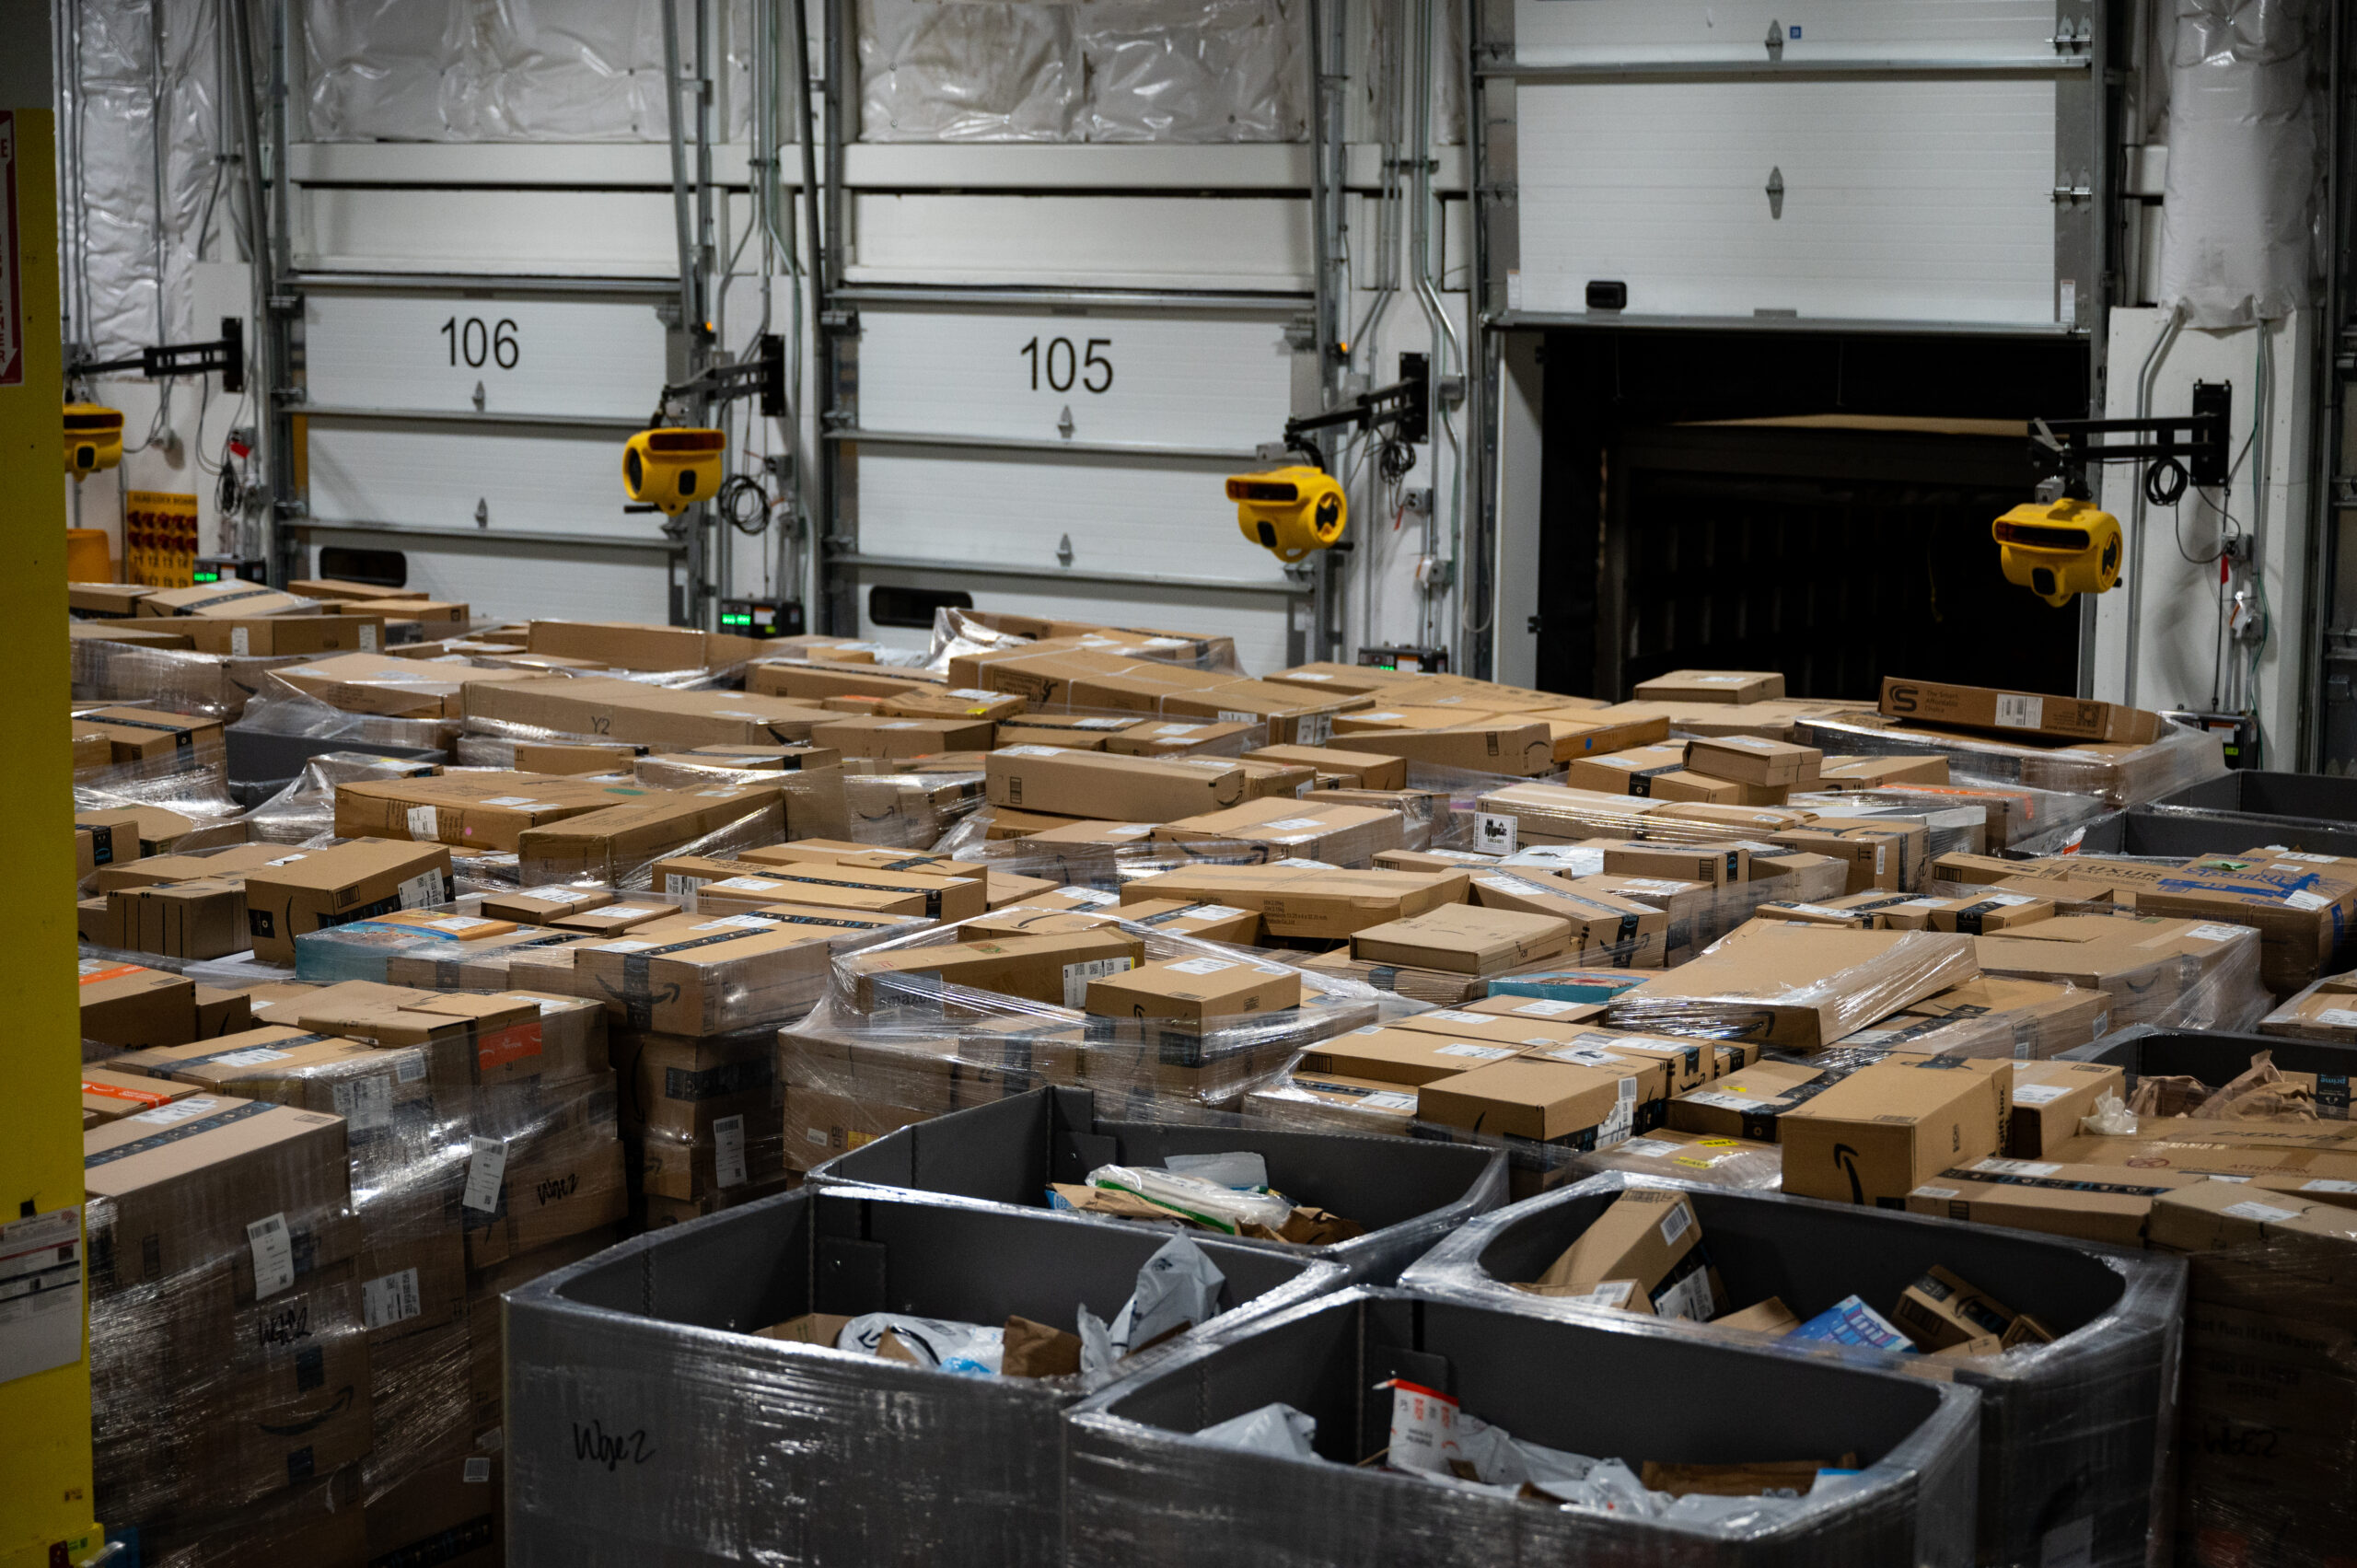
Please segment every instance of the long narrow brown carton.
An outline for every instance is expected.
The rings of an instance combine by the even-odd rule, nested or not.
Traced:
[[[297,935],[399,910],[447,903],[453,894],[451,853],[447,846],[362,838],[306,854],[301,861],[250,872],[244,881],[249,929],[259,961],[291,966]]]
[[[1278,866],[1196,865],[1124,883],[1120,892],[1123,904],[1163,899],[1200,900],[1260,913],[1270,935],[1281,938],[1345,940],[1357,931],[1463,900],[1469,880],[1464,872],[1415,873],[1359,869],[1330,870]]]
[[[2157,737],[2161,721],[2157,714],[2106,702],[1951,683],[1926,682],[1885,677],[1878,705],[1882,714],[1921,723],[2061,739],[2132,745],[2149,743]]]
[[[1194,766],[1181,761],[1104,755],[1027,745],[1003,749],[988,755],[986,795],[992,805],[1065,816],[1166,822],[1237,805],[1245,794],[1244,771],[1233,765]]]

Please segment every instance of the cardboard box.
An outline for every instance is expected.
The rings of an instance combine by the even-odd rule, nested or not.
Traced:
[[[1508,910],[1457,905],[1359,930],[1351,936],[1353,956],[1361,960],[1487,975],[1527,965],[1565,950],[1571,939],[1571,923],[1553,916]]]
[[[586,912],[614,902],[617,895],[610,889],[555,886],[487,895],[480,909],[486,917],[528,924],[549,925],[569,915]]]
[[[2121,1068],[2096,1063],[2016,1062],[2005,1154],[2015,1159],[2038,1160],[2066,1141],[2080,1135],[2080,1119],[2093,1112],[2097,1099],[2106,1092],[2126,1098],[2125,1073]]]
[[[1636,702],[1723,704],[1745,704],[1784,698],[1786,679],[1781,672],[1678,669],[1637,683],[1631,691]]]
[[[946,691],[940,679],[923,671],[832,663],[819,665],[799,662],[762,659],[747,665],[746,687],[749,691],[813,704],[837,695],[866,695],[881,697],[917,696]],[[1000,694],[984,692],[982,698],[993,700]]]
[[[550,922],[552,928],[601,936],[620,935],[640,925],[681,913],[679,904],[667,900],[633,898],[626,901],[610,902],[591,910],[559,916]]]
[[[1736,843],[1689,844],[1651,841],[1595,841],[1592,846],[1600,852],[1604,875],[1722,885],[1748,881],[1752,853],[1747,846]]]
[[[2177,1172],[2118,1168],[2061,1163],[1991,1159],[1964,1163],[1937,1172],[1905,1196],[1907,1212],[1967,1222],[2008,1226],[2132,1248],[2142,1246],[2147,1221],[2159,1196],[2200,1182],[2203,1178]]]
[[[1123,905],[1158,899],[1202,900],[1258,912],[1272,938],[1343,940],[1361,930],[1463,900],[1469,880],[1463,872],[1417,873],[1368,870],[1324,870],[1274,866],[1194,865],[1125,883],[1120,890]]]
[[[742,916],[699,922],[656,920],[624,937],[591,942],[571,950],[575,993],[601,1001],[612,1016],[638,1029],[695,1037],[778,1022],[807,1009],[825,992],[834,941],[870,934],[873,925],[856,916],[837,917],[804,911],[788,920]]]
[[[102,1123],[166,1107],[202,1092],[197,1085],[157,1078],[141,1072],[122,1071],[104,1065],[85,1065],[82,1070],[81,1095],[87,1127],[90,1117]]]
[[[1373,751],[1335,747],[1274,746],[1245,751],[1245,759],[1310,768],[1318,778],[1337,778],[1353,788],[1385,790],[1405,789],[1407,762],[1403,758]]]
[[[1905,1205],[1909,1193],[1946,1169],[1996,1155],[2004,1144],[2012,1064],[1933,1059],[1891,1061],[1867,1066],[1780,1117],[1784,1192],[1895,1209]]]
[[[1082,1006],[1090,980],[1136,968],[1146,960],[1143,939],[1111,927],[1081,932],[905,947],[852,955],[844,963],[856,986],[855,1005],[867,1012],[883,1001],[921,1001],[932,995],[935,984],[953,984],[1074,1008]]]
[[[1890,1319],[1923,1351],[1933,1352],[1968,1344],[1985,1337],[2001,1341],[2014,1327],[2020,1314],[1954,1272],[1935,1263],[1904,1291],[1890,1313]]]
[[[1924,898],[1891,898],[1887,903],[1877,900],[1876,928],[1898,930],[1929,930],[1974,935],[1990,935],[2054,917],[2057,909],[2051,900],[2022,893],[2004,892],[1992,889],[1990,892],[1952,899]]]
[[[1577,757],[1565,765],[1564,783],[1567,787],[1640,798],[1675,799],[1740,804],[1743,792],[1739,785],[1687,772],[1683,744],[1638,747],[1604,755]]]
[[[1406,823],[1398,812],[1360,807],[1308,803],[1289,797],[1248,801],[1223,810],[1184,818],[1155,827],[1151,835],[1156,841],[1180,843],[1229,841],[1275,845],[1292,856],[1348,865],[1369,863],[1376,854],[1401,846]]]
[[[988,718],[911,717],[852,715],[815,724],[810,738],[819,745],[832,748],[846,756],[895,759],[960,750],[987,750],[993,745],[995,726]]]
[[[194,985],[181,975],[99,958],[79,959],[78,987],[81,1039],[125,1047],[180,1044],[194,1039]]]
[[[1689,770],[1712,777],[1758,786],[1808,788],[1816,784],[1824,754],[1817,749],[1748,736],[1697,738],[1685,743],[1685,761]]]
[[[1958,684],[1914,681],[1885,677],[1878,707],[1883,714],[1913,722],[2059,739],[2131,745],[2148,744],[2159,737],[2159,714],[2108,703]]]
[[[1410,764],[1530,778],[1551,772],[1555,766],[1553,733],[1546,724],[1535,721],[1439,729],[1369,729],[1350,734],[1348,749],[1398,757]]]
[[[1473,902],[1480,908],[1547,916],[1569,922],[1566,952],[1589,958],[1587,961],[1626,968],[1649,969],[1661,967],[1676,921],[1652,902],[1551,876],[1532,867],[1475,872],[1471,881]]]
[[[340,653],[372,653],[385,643],[384,617],[376,614],[337,613],[285,616],[199,616],[188,618],[185,633],[197,652],[235,656],[277,656]]]
[[[1488,1137],[1585,1151],[1612,1146],[1631,1136],[1641,1095],[1640,1076],[1630,1071],[1521,1056],[1496,1062],[1424,1085],[1419,1094],[1419,1116],[1423,1121]]]
[[[259,961],[291,966],[296,935],[398,911],[447,903],[453,895],[450,851],[442,845],[363,838],[323,850],[308,852],[300,862],[249,872],[245,886],[248,928]]]
[[[440,842],[474,850],[515,850],[526,830],[644,798],[649,793],[633,785],[603,784],[564,776],[502,772],[355,782],[337,785],[335,831],[344,837],[405,838],[420,842]]]
[[[242,951],[248,945],[248,907],[243,882],[234,879],[203,879],[117,889],[107,894],[109,921],[119,946],[164,956],[197,959],[222,958]]]
[[[494,1208],[487,1214],[469,1207],[465,1212],[468,1263],[477,1270],[627,1219],[629,1203],[621,1143],[609,1132],[592,1132],[536,1139],[510,1150]]]
[[[1233,765],[1197,767],[1181,761],[1102,755],[1019,745],[991,753],[987,766],[987,799],[994,806],[1077,817],[1166,822],[1236,806],[1244,796],[1244,773]]]
[[[819,904],[835,908],[916,917],[955,923],[987,912],[987,884],[981,877],[934,876],[923,871],[899,872],[816,862],[777,864],[674,855],[657,862],[652,875],[666,899],[676,900],[693,912],[731,912],[792,903]]]
[[[1782,1116],[1814,1098],[1835,1080],[1822,1068],[1776,1061],[1763,1061],[1718,1077],[1700,1087],[1678,1095],[1666,1109],[1666,1123],[1670,1129],[1701,1136],[1724,1136],[1768,1144],[1777,1143]]]
[[[533,620],[528,624],[527,645],[530,653],[591,659],[609,667],[646,672],[709,668],[747,660],[775,649],[773,643],[688,628],[641,623]]]
[[[1083,1007],[1086,1013],[1113,1018],[1177,1019],[1201,1024],[1220,1017],[1270,1013],[1300,1005],[1302,991],[1298,972],[1283,966],[1206,956],[1144,962],[1136,968],[1087,981]]]
[[[1921,785],[1946,785],[1950,779],[1946,756],[1894,754],[1882,756],[1833,756],[1823,759],[1817,786],[1820,790],[1859,790]]]
[[[1656,746],[1667,740],[1670,721],[1665,714],[1634,714],[1605,718],[1596,709],[1553,708],[1524,712],[1520,717],[1546,723],[1550,727],[1555,761],[1564,763],[1636,748]]]
[[[223,740],[220,722],[198,716],[125,705],[91,709],[74,715],[75,733],[105,735],[111,748],[114,764],[170,757],[188,758],[200,749],[218,748]]]
[[[1247,1092],[1243,1114],[1248,1121],[1264,1120],[1289,1127],[1305,1124],[1336,1131],[1379,1135],[1410,1135],[1416,1113],[1417,1089],[1391,1082],[1356,1080],[1339,1075],[1297,1074],[1274,1088]]]
[[[1372,1025],[1308,1046],[1296,1067],[1297,1073],[1417,1086],[1527,1054],[1527,1048],[1519,1043],[1458,1037],[1427,1028],[1412,1029],[1392,1025]]]
[[[1711,1282],[1701,1229],[1687,1194],[1663,1190],[1636,1189],[1622,1192],[1527,1289],[1546,1296],[1580,1296],[1612,1306],[1594,1294],[1608,1282],[1631,1282],[1636,1288],[1620,1304],[1620,1308],[1664,1318],[1707,1321],[1715,1317],[1719,1305]]]
[[[466,682],[532,679],[530,672],[486,669],[470,664],[390,656],[369,650],[284,667],[272,672],[293,688],[344,711],[411,718],[458,718],[465,714],[459,692]],[[313,617],[306,621],[338,621],[342,617]],[[304,621],[277,623],[295,627]]]
[[[755,693],[721,691],[676,691],[616,678],[575,676],[495,683],[469,681],[461,692],[469,717],[527,725],[562,733],[685,749],[718,744],[772,745],[808,741],[815,726],[836,716],[824,710]]]
[[[532,882],[629,881],[646,866],[727,828],[745,837],[785,833],[789,828],[786,796],[776,787],[756,781],[744,787],[645,796],[584,814],[528,828],[518,833],[517,846],[521,875]]]
[[[245,993],[226,991],[199,985],[195,987],[195,1038],[201,1040],[214,1039],[250,1027],[250,1006]]]
[[[2025,1061],[2048,1059],[2092,1041],[2108,1029],[2112,999],[2105,991],[1986,975],[1910,1004],[1906,1009],[1842,1039],[1841,1045],[1913,1049],[1940,1054],[2005,1055]]]
[[[1104,737],[1104,750],[1115,755],[1173,756],[1223,752],[1234,746],[1256,744],[1264,733],[1263,724],[1237,721],[1198,722],[1147,721]]]
[[[241,579],[176,588],[154,590],[138,598],[134,610],[138,617],[218,617],[247,618],[319,613],[319,604]]]

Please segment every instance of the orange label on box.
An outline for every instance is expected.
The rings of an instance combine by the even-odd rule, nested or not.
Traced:
[[[486,1070],[498,1068],[515,1061],[541,1054],[543,1047],[542,1027],[536,1022],[513,1027],[482,1038],[478,1047],[479,1067]]]
[[[159,1107],[168,1103],[170,1096],[85,1081],[80,1085],[83,1092],[133,1102],[153,1107]]]
[[[84,985],[99,982],[140,972],[145,966],[131,964],[124,964],[79,974],[79,983]]]

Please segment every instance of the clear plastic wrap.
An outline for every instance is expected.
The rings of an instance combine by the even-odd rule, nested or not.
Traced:
[[[2246,1030],[2268,1012],[2273,999],[2260,979],[2260,935],[2255,928],[2135,916],[2118,912],[2107,915],[2065,916],[1991,936],[1974,938],[1982,969],[1989,974],[2050,981],[2104,991],[2113,999],[2108,1026],[2113,1031],[2139,1024],[2177,1028]],[[2092,957],[2080,944],[2045,940],[2065,920],[2121,921],[2127,935]],[[2166,927],[2163,935],[2146,936],[2147,927]]]
[[[899,1131],[826,1162],[808,1173],[813,1185],[867,1185],[939,1194],[1033,1210],[1043,1209],[1049,1183],[1079,1181],[1097,1163],[1160,1166],[1174,1155],[1249,1152],[1264,1159],[1269,1185],[1296,1204],[1312,1205],[1361,1225],[1364,1233],[1333,1244],[1310,1246],[1278,1240],[1247,1240],[1241,1243],[1294,1251],[1341,1265],[1353,1283],[1386,1283],[1457,1225],[1505,1202],[1506,1185],[1503,1154],[1426,1143],[1404,1145],[1384,1139],[1274,1130],[1266,1123],[1222,1114],[1185,1126],[1097,1117],[1096,1095],[1077,1087],[1044,1087]]]
[[[434,718],[407,718],[346,711],[293,687],[274,674],[264,673],[237,722],[241,730],[320,741],[401,746],[439,752],[451,750],[459,730],[459,720]]]
[[[1243,143],[1299,141],[1306,136],[1306,6],[1284,0],[1095,0],[1072,7],[1074,31],[1086,73],[1086,98],[1079,111],[1081,139],[1095,143]]]
[[[1852,1365],[1698,1341],[1650,1318],[1564,1311],[1552,1302],[1487,1303],[1363,1287],[1205,1333],[1197,1342],[1078,1405],[1066,1423],[1067,1562],[1075,1568],[1237,1562],[1300,1568],[1315,1563],[1625,1562],[1665,1568],[1793,1563],[1961,1568],[1971,1561],[1976,1396],[1972,1390]],[[1391,1378],[1438,1392],[1529,1444],[1641,1462],[1856,1454],[1859,1472],[1800,1496],[1664,1522],[1527,1498],[1506,1487],[1451,1486],[1390,1472],[1376,1462],[1388,1443]],[[1312,1417],[1316,1459],[1239,1451],[1190,1435],[1274,1401]]]
[[[652,3],[598,6],[536,0],[473,4],[452,0],[308,0],[301,30],[308,58],[307,123],[321,141],[560,142],[660,142],[668,134],[660,8]],[[722,4],[720,13],[722,57],[714,69],[726,134],[737,140],[749,120],[750,9],[742,4]],[[695,71],[693,28],[682,25],[682,69]]]
[[[359,1460],[370,1444],[369,1359],[356,1260],[361,1236],[352,1210],[343,1125],[338,1119],[208,1093],[107,1124],[86,1135],[95,1506],[110,1523],[176,1519],[186,1527]]]
[[[1842,791],[1830,795],[1795,794],[1788,803],[1794,809],[1817,810],[1821,803],[1872,803],[1933,819],[1950,811],[1979,810],[1985,819],[1985,853],[1997,854],[2082,828],[2106,817],[2111,808],[2096,796],[2025,786],[1892,784],[1864,790]],[[1945,848],[1934,848],[1933,854],[1947,853]]]
[[[1805,810],[1772,807],[1736,807],[1657,800],[1570,788],[1540,781],[1516,781],[1479,796],[1472,808],[1482,815],[1514,820],[1513,846],[1577,843],[1583,840],[1652,838],[1676,842],[1701,842],[1743,840],[1809,826],[1814,818]]]
[[[2090,1568],[2138,1568],[2166,1550],[2166,1461],[2174,1438],[2177,1369],[2187,1272],[2177,1260],[2087,1242],[1654,1176],[1601,1175],[1510,1210],[1474,1220],[1445,1240],[1403,1277],[1402,1288],[1574,1318],[1626,1319],[1627,1313],[1515,1290],[1515,1282],[1535,1280],[1626,1191],[1669,1190],[1686,1193],[1724,1313],[1775,1296],[1803,1320],[1852,1294],[1885,1314],[1931,1266],[1944,1267],[2052,1332],[2052,1342],[1987,1355],[1935,1355],[1785,1342],[1776,1352],[1953,1381],[1980,1391],[1978,1561],[1986,1563],[2049,1563],[2070,1550]],[[1684,1318],[1641,1319],[1696,1342],[1757,1348],[1775,1343],[1761,1332]]]
[[[166,649],[94,639],[72,641],[72,695],[75,702],[130,703],[228,721],[238,718],[270,670],[303,662],[313,656],[233,656]]]
[[[1834,713],[1804,717],[1795,726],[1800,740],[1831,753],[1864,755],[1925,754],[1945,756],[1953,779],[1966,784],[1986,783],[2092,797],[2114,806],[2142,805],[2226,772],[2219,736],[2165,724],[2158,738],[2143,745],[2040,744],[1921,727],[1904,726],[1873,713]]]
[[[917,0],[860,0],[858,34],[862,100],[860,136],[864,141],[1075,141],[1083,139],[1081,122],[1086,71],[1075,30],[1075,6],[1003,3],[937,5]]]
[[[785,1175],[782,1086],[777,1073],[776,1028],[768,1026],[702,1037],[678,1036],[616,1026],[610,1044],[621,1091],[621,1122],[636,1196],[653,1209],[743,1196],[775,1186]]]
[[[1829,1045],[1904,1008],[1908,1004],[1980,975],[1973,938],[1947,934],[1848,932],[1759,923],[1738,929],[1696,959],[1607,1004],[1608,1027],[1654,1033],[1765,1041],[1801,1051]]]
[[[2257,1032],[2264,1035],[2342,1044],[2357,1044],[2357,976],[2344,975],[2325,977],[2290,996],[2256,1024]]]
[[[1013,1316],[1067,1331],[1081,1307],[1109,1319],[1136,1288],[1139,1270],[1168,1237],[1155,1231],[958,1202],[837,1189],[790,1192],[638,1238],[507,1295],[509,1563],[532,1568],[620,1558],[672,1563],[911,1561],[993,1568],[1050,1568],[1062,1562],[1062,1413],[1077,1397],[1167,1361],[1209,1330],[1192,1328],[1105,1371],[1039,1377],[961,1376],[832,1347],[830,1330],[810,1342],[798,1331],[815,1312],[841,1320],[879,1308],[994,1327]],[[1214,1324],[1280,1309],[1333,1289],[1341,1271],[1310,1260],[1206,1236],[1195,1244],[1223,1277]]]
[[[926,851],[945,840],[954,828],[984,804],[984,776],[981,772],[841,774],[846,830],[838,835],[879,847]],[[830,836],[798,833],[795,836]]]
[[[412,777],[435,765],[366,752],[330,751],[315,754],[305,763],[303,772],[276,794],[252,807],[243,818],[254,841],[296,845],[333,837],[335,788],[341,784]]]

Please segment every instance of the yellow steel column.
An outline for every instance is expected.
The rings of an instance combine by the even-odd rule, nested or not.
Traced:
[[[6,733],[13,780],[0,821],[0,858],[21,868],[20,896],[0,900],[0,948],[11,983],[6,1028],[0,1029],[0,1082],[8,1086],[0,1133],[0,1227],[25,1240],[23,1220],[81,1204],[82,1184],[71,845],[71,768],[64,718],[69,693],[62,474],[62,376],[50,13],[46,0],[0,0],[0,514],[11,568],[0,574],[0,664],[12,677],[0,684],[0,733]],[[89,1370],[86,1332],[77,1360],[0,1381],[0,1568],[79,1563],[94,1551]],[[0,1369],[25,1365],[26,1330],[0,1314]],[[0,1228],[0,1254],[25,1250]]]

